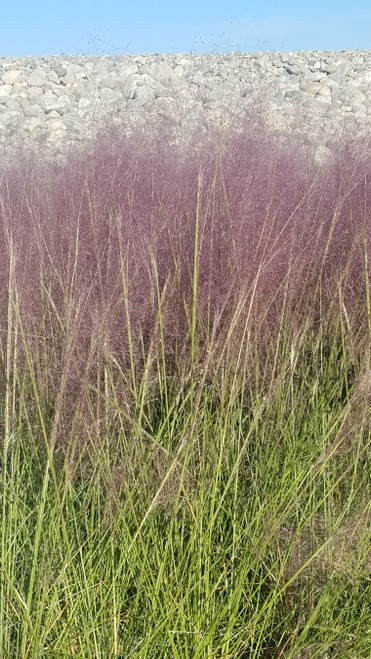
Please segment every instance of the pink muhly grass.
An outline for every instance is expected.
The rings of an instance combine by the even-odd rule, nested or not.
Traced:
[[[368,208],[371,196],[367,161],[358,162],[356,150],[346,143],[331,166],[318,170],[295,145],[283,145],[261,130],[245,128],[227,137],[216,148],[212,141],[189,143],[186,148],[172,144],[161,130],[124,137],[113,127],[102,135],[91,152],[71,154],[65,166],[27,165],[10,168],[2,175],[0,189],[0,245],[3,256],[0,275],[0,303],[5,319],[8,300],[9,238],[11,234],[15,257],[14,275],[18,309],[39,385],[53,410],[63,383],[64,427],[84,406],[96,420],[90,397],[101,388],[101,376],[108,364],[116,364],[127,377],[123,399],[132,400],[138,396],[137,386],[148,363],[159,363],[161,353],[176,370],[191,354],[192,313],[196,322],[197,358],[201,359],[213,340],[224,350],[226,340],[237,354],[248,321],[250,333],[256,332],[261,346],[277,337],[284,326],[297,328],[308,322],[319,323],[326,317],[336,319],[339,312],[339,284],[348,317],[367,327],[365,254],[369,253],[371,229]],[[195,300],[194,263],[198,265]],[[198,236],[195,262],[196,227]]]

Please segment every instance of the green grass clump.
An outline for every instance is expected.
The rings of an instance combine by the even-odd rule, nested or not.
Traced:
[[[1,250],[0,307],[1,428],[0,658],[92,658],[258,659],[368,658],[371,650],[371,375],[370,235],[368,166],[347,143],[332,164],[318,171],[294,148],[282,147],[264,133],[246,130],[227,139],[217,154],[207,142],[197,153],[193,144],[185,154],[156,133],[142,151],[143,135],[123,139],[106,132],[94,153],[72,156],[65,167],[17,166],[3,173],[0,189]]]

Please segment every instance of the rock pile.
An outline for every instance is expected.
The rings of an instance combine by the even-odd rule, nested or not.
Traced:
[[[197,130],[206,131],[211,128],[227,129],[248,114],[250,105],[255,105],[266,126],[275,133],[302,135],[304,141],[311,145],[319,161],[332,153],[329,146],[332,137],[346,134],[368,135],[371,112],[371,51],[305,51],[293,53],[272,52],[259,53],[232,53],[216,55],[165,54],[91,57],[87,56],[52,56],[37,58],[0,58],[0,149],[7,154],[17,144],[27,145],[53,157],[62,157],[67,148],[90,139],[109,122],[123,125],[128,130],[135,125],[145,125],[149,118],[161,118],[181,138]]]

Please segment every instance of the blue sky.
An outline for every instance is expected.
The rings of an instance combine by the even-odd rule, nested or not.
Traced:
[[[371,49],[371,0],[312,0],[303,2],[290,0],[134,0],[15,0],[4,0],[1,11],[0,57],[12,57],[69,54],[101,55],[163,53],[223,53],[233,51],[251,51],[268,50],[287,51],[312,50]]]

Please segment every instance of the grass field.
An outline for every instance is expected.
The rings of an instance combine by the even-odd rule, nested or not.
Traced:
[[[0,658],[93,659],[252,659],[369,658],[371,654],[371,314],[370,283],[371,227],[371,163],[355,142],[340,140],[333,162],[317,167],[292,143],[282,144],[251,121],[221,141],[197,138],[185,148],[173,146],[159,129],[124,137],[109,128],[89,151],[71,154],[65,166],[37,163],[24,152],[0,174],[0,366],[1,370],[0,547]]]

